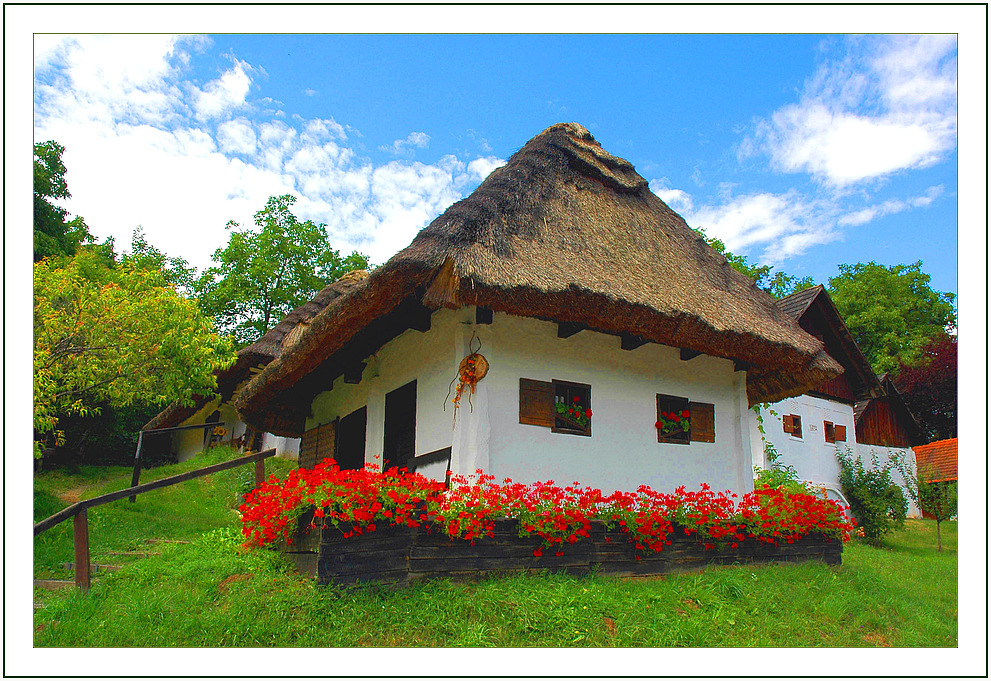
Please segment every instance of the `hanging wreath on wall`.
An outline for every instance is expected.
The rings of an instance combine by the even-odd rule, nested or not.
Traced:
[[[449,386],[448,394],[445,398],[445,411],[447,401],[456,382],[457,384],[454,397],[451,401],[454,405],[454,420],[455,424],[461,399],[466,392],[468,393],[469,408],[472,410],[471,396],[475,391],[476,384],[488,373],[489,364],[485,357],[479,353],[482,343],[474,334],[469,343],[470,353],[459,363],[458,375],[454,378]],[[477,340],[477,348],[471,349]]]

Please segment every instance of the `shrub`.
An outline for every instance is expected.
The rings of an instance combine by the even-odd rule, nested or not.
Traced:
[[[876,546],[880,545],[882,537],[893,529],[901,527],[907,515],[908,504],[901,489],[891,478],[890,472],[895,466],[891,463],[880,465],[876,454],[872,454],[871,467],[866,467],[859,456],[854,458],[847,449],[837,450],[837,456],[840,466],[840,480],[843,492],[850,504],[850,508],[867,541]]]

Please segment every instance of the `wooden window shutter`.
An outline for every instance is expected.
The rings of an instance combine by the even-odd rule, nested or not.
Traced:
[[[690,439],[694,442],[704,442],[715,443],[714,404],[689,402],[690,418]]]
[[[554,411],[554,390],[553,383],[521,378],[520,383],[520,399],[519,422],[523,424],[534,425],[552,428],[555,424]]]
[[[846,426],[842,425],[834,425],[834,440],[838,442],[846,442]]]
[[[792,433],[794,428],[793,417],[790,415],[783,415],[782,419],[783,425],[783,431],[786,433]]]
[[[300,468],[311,468],[326,458],[333,458],[335,451],[336,421],[324,424],[304,432],[301,440],[298,464]]]

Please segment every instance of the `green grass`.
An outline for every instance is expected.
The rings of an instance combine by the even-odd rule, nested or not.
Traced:
[[[842,567],[818,564],[721,567],[699,573],[636,581],[604,576],[580,578],[554,574],[492,578],[477,583],[431,582],[400,589],[319,587],[293,573],[282,557],[272,550],[242,550],[232,506],[240,481],[237,471],[213,476],[193,492],[147,500],[142,508],[111,510],[94,541],[133,545],[146,535],[196,539],[192,544],[166,546],[160,555],[136,561],[117,573],[100,576],[90,593],[53,592],[35,618],[35,646],[307,646],[383,646],[620,647],[729,646],[802,647],[957,646],[957,523],[944,523],[944,553],[935,552],[935,523],[913,520],[877,548],[854,542],[846,546]],[[56,482],[52,475],[35,495],[41,505],[72,479]],[[113,488],[113,475],[84,470],[84,476]],[[61,549],[49,548],[49,564]]]
[[[116,501],[88,510],[91,562],[117,564],[128,559],[108,555],[112,552],[148,549],[144,542],[149,538],[192,540],[219,526],[233,526],[237,520],[235,508],[238,503],[238,496],[253,485],[254,466],[248,465],[139,495],[135,503],[125,500]],[[129,487],[132,471],[130,467],[82,466],[76,474],[58,470],[36,473],[34,479],[34,522],[38,522],[72,503]],[[68,579],[70,574],[62,565],[73,560],[72,523],[70,519],[34,538],[34,574],[36,578]],[[197,469],[237,457],[237,452],[228,448],[216,448],[180,464],[142,471],[139,481],[143,483]],[[296,464],[285,459],[266,459],[266,472],[283,476]]]

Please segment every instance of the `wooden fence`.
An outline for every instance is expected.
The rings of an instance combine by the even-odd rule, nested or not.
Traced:
[[[255,464],[255,482],[257,487],[265,478],[265,459],[276,455],[275,448],[252,454],[178,475],[146,483],[78,502],[34,525],[34,537],[70,518],[73,518],[74,571],[76,587],[88,592],[91,584],[89,540],[87,512],[88,509],[128,497],[134,497],[145,492],[170,486],[213,473],[253,463]]]

